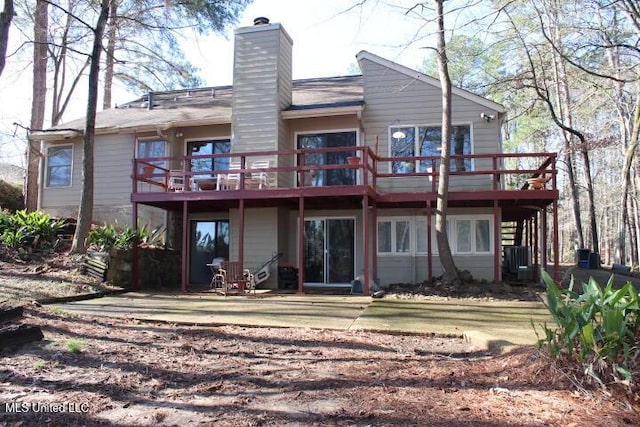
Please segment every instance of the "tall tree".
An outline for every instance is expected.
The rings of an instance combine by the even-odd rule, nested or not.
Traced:
[[[47,35],[49,16],[48,2],[44,0],[37,0],[33,20],[33,68],[32,91],[31,113],[30,130],[39,130],[43,128],[45,115],[45,103],[47,91],[47,60],[48,56]],[[27,169],[25,191],[25,206],[28,211],[36,210],[38,202],[38,192],[39,166],[42,155],[40,148],[40,141],[29,139],[27,150]]]
[[[0,12],[0,76],[4,69],[6,61],[6,53],[8,45],[8,41],[9,31],[14,14],[14,5],[13,0],[4,0],[4,6],[2,12]]]
[[[82,189],[76,229],[72,242],[71,253],[85,253],[87,248],[87,242],[93,216],[94,163],[95,124],[98,99],[98,90],[100,67],[100,58],[103,47],[103,38],[111,0],[101,0],[99,14],[96,25],[92,29],[93,35],[93,45],[90,58],[90,67],[88,81],[88,87],[87,110],[83,141]]]
[[[436,49],[438,62],[438,68],[442,94],[442,106],[441,159],[439,167],[439,177],[435,217],[435,226],[439,256],[444,272],[443,279],[446,283],[459,284],[460,280],[451,251],[447,231],[447,218],[449,185],[450,151],[452,122],[451,93],[452,86],[449,74],[445,39],[444,8],[443,4],[445,0],[435,0],[436,6],[437,38],[437,45]]]

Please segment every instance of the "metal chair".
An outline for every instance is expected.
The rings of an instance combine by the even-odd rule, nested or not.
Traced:
[[[185,178],[183,170],[169,170],[168,176],[167,189],[170,191],[185,191]]]

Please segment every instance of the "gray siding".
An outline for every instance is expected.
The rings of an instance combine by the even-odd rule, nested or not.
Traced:
[[[291,41],[278,23],[272,25],[243,28],[236,31],[235,39],[233,93],[232,106],[232,122],[234,138],[233,152],[264,150],[277,150],[282,127],[280,111],[291,103]]]
[[[120,225],[131,224],[131,209],[130,196],[132,189],[132,160],[136,138],[131,134],[123,135],[96,135],[95,153],[94,186],[94,222],[113,223],[116,219]],[[73,157],[72,186],[63,188],[42,188],[41,209],[57,216],[76,217],[78,208],[82,185],[82,139],[74,139],[73,144]],[[164,214],[159,214],[154,208],[140,210],[141,221],[157,225],[163,223]],[[43,176],[43,182],[46,182],[46,176]]]
[[[264,262],[271,258],[273,253],[278,251],[278,236],[279,232],[278,221],[278,208],[251,208],[245,210],[244,251],[244,267],[253,271],[260,267]],[[231,209],[229,214],[231,234],[230,251],[230,257],[233,261],[238,259],[239,231],[239,220],[238,209]],[[272,272],[272,276],[267,283],[261,286],[271,288],[276,286],[277,280],[277,275],[275,269]]]
[[[389,125],[439,125],[441,121],[441,89],[437,87],[364,58],[360,63],[363,70],[364,82],[365,106],[363,114],[363,121],[366,135],[365,144],[375,149],[377,143],[379,156],[389,156]],[[479,117],[481,113],[495,114],[497,118],[497,112],[457,95],[453,95],[452,104],[452,124],[471,124],[473,154],[499,153],[501,149],[499,120],[488,123]],[[382,179],[378,183],[384,191],[415,191],[423,188],[428,182],[427,178],[408,178]],[[491,189],[490,177],[458,177],[452,176],[450,189],[457,190]],[[491,168],[491,160],[476,160],[474,170],[484,170]]]

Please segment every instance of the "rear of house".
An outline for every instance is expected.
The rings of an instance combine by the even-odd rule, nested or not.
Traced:
[[[279,253],[281,262],[298,268],[297,286],[348,286],[358,276],[367,292],[374,282],[382,286],[400,282],[415,283],[441,275],[433,222],[440,151],[441,93],[438,80],[364,51],[356,55],[363,75],[299,80],[292,80],[292,39],[280,24],[267,23],[236,30],[233,86],[151,93],[131,103],[98,114],[95,159],[95,222],[167,225],[169,244],[180,252],[183,290],[190,285],[207,285],[211,279],[210,262],[214,257],[235,260],[254,272]],[[548,206],[556,222],[555,155],[544,153],[517,156],[502,154],[501,128],[506,112],[502,106],[463,90],[454,88],[452,152],[448,231],[456,264],[477,278],[500,282],[503,274],[546,265],[546,239]],[[75,216],[80,198],[82,119],[41,134],[46,155],[41,174],[40,208],[58,216]],[[534,175],[551,179],[542,190],[531,191],[524,180]],[[278,288],[276,269],[263,287]],[[280,277],[280,286],[293,283]],[[514,260],[514,248],[522,255]]]

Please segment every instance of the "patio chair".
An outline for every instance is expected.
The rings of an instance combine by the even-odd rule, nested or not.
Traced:
[[[169,191],[185,191],[185,178],[183,170],[169,170],[168,174],[167,189]]]
[[[248,173],[245,179],[245,188],[256,188],[261,189],[266,188],[270,186],[269,177],[269,173],[264,170],[270,167],[270,160],[258,160],[253,162],[250,169],[255,169],[259,171]]]
[[[217,190],[239,189],[240,176],[240,172],[230,172],[232,171],[236,171],[241,169],[240,162],[231,162],[229,165],[229,169],[230,173],[224,173],[218,174],[217,179]]]
[[[215,289],[220,289],[222,293],[226,296],[229,291],[237,290],[240,293],[244,293],[246,289],[251,289],[251,276],[248,270],[242,270],[240,263],[236,261],[222,261],[219,268],[212,281],[212,287]],[[253,288],[255,296],[255,285]]]

